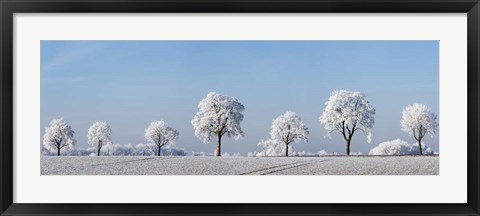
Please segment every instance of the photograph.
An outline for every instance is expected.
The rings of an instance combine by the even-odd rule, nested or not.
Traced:
[[[0,215],[186,215],[193,216],[216,215],[479,215],[479,134],[480,52],[480,0],[418,0],[408,1],[386,0],[299,1],[289,0],[249,1],[90,0],[86,1],[48,0],[22,1],[0,0],[2,19],[0,31],[2,81],[1,177]]]
[[[439,89],[439,40],[160,40],[40,40],[40,128],[39,147],[41,175],[439,175],[440,142]]]

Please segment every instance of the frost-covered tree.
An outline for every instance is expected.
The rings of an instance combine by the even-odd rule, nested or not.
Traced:
[[[411,136],[413,136],[417,140],[419,149],[421,155],[423,154],[422,150],[422,146],[421,142],[425,135],[428,134],[432,137],[436,134],[438,130],[438,126],[437,117],[426,105],[420,104],[412,104],[414,105],[409,105],[404,109],[402,113],[401,126],[402,131],[407,132]]]
[[[324,124],[325,128],[328,132],[328,137],[332,131],[339,131],[342,135],[346,143],[346,155],[350,155],[350,146],[352,138],[355,132],[359,130],[364,132],[367,136],[367,141],[371,142],[371,128],[373,127],[375,110],[366,99],[366,95],[360,92],[355,92],[343,90],[336,90],[331,93],[329,100],[325,103],[326,107],[323,113],[319,118],[320,123]]]
[[[109,125],[105,122],[96,122],[89,128],[88,133],[88,143],[93,146],[93,145],[97,144],[97,156],[100,156],[101,148],[102,150],[103,145],[107,145],[111,143],[111,137],[112,131]]]
[[[168,124],[163,121],[153,121],[155,122],[151,122],[151,123],[145,131],[145,138],[150,142],[156,145],[158,150],[156,155],[160,156],[161,154],[161,147],[165,146],[166,145],[173,145],[175,141],[179,136],[179,132],[170,127]]]
[[[57,151],[57,156],[60,156],[61,149],[65,147],[70,150],[75,148],[76,141],[74,138],[74,132],[68,124],[61,118],[59,119],[55,119],[50,122],[49,127],[45,128],[45,133],[43,137],[43,142],[44,148],[50,151]]]
[[[305,125],[301,119],[296,113],[291,111],[288,111],[273,120],[271,127],[270,135],[272,140],[281,141],[284,145],[285,152],[285,156],[288,156],[288,148],[291,143],[297,143],[301,141],[308,141],[307,137],[309,133],[308,129]]]
[[[240,126],[240,124],[244,117],[241,112],[244,110],[244,106],[235,98],[222,95],[215,92],[210,92],[207,97],[201,100],[198,106],[199,110],[191,121],[195,131],[195,135],[205,143],[209,143],[214,135],[217,140],[217,145],[215,153],[216,156],[221,156],[221,140],[223,135],[227,135],[229,137],[234,137],[235,140],[242,138],[244,134]]]

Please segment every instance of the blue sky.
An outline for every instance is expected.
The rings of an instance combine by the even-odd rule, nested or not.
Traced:
[[[76,132],[77,148],[87,148],[87,129],[96,121],[108,121],[113,131],[112,142],[123,144],[146,143],[143,132],[152,120],[163,120],[181,133],[175,146],[190,151],[214,153],[215,143],[204,144],[195,136],[191,121],[196,112],[199,101],[212,91],[237,98],[245,107],[244,120],[241,125],[247,137],[237,141],[225,137],[222,141],[222,151],[232,153],[239,152],[245,156],[247,152],[262,151],[256,145],[260,140],[269,138],[269,131],[273,119],[288,110],[296,112],[310,129],[309,143],[298,143],[293,145],[296,151],[317,152],[321,150],[344,153],[345,144],[339,132],[333,132],[331,138],[325,138],[326,131],[318,120],[331,91],[343,89],[363,92],[376,109],[375,122],[372,132],[372,142],[368,144],[365,134],[355,133],[350,151],[366,153],[381,142],[399,138],[414,143],[415,139],[400,130],[401,112],[405,106],[415,103],[427,104],[438,116],[439,110],[439,41],[41,41],[41,135],[52,119],[63,117]],[[438,137],[425,137],[424,142],[435,151],[439,151]]]

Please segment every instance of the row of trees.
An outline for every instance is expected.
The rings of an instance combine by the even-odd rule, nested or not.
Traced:
[[[59,156],[62,148],[66,147],[69,149],[73,149],[76,142],[74,138],[74,132],[68,124],[64,120],[60,118],[51,121],[45,132],[43,142],[45,148],[50,151],[57,151],[57,156]],[[157,146],[157,156],[160,156],[162,147],[166,145],[173,144],[179,135],[179,132],[168,126],[168,124],[163,121],[154,121],[149,125],[145,131],[145,137],[147,141]],[[100,153],[103,146],[107,144],[112,144],[111,139],[112,131],[109,125],[105,122],[95,122],[89,129],[87,134],[88,140],[88,144],[92,145],[97,145],[97,156],[100,156]]]
[[[374,116],[376,111],[366,99],[364,93],[341,90],[332,92],[329,99],[325,104],[325,110],[319,118],[320,123],[324,125],[328,136],[335,131],[340,132],[346,144],[346,155],[350,155],[350,150],[352,138],[356,131],[361,131],[367,135],[367,142],[371,143],[371,130],[374,124]],[[288,156],[290,144],[302,141],[307,141],[308,129],[297,114],[288,110],[287,112],[273,120],[270,133],[271,138],[267,140],[262,140],[257,144],[264,149],[266,155],[278,155],[279,145],[283,143],[285,156]],[[421,104],[414,104],[406,107],[402,112],[401,129],[417,140],[420,155],[422,155],[422,140],[427,133],[433,137],[437,132],[438,128],[437,116],[426,106]]]
[[[371,129],[373,128],[375,111],[363,93],[343,90],[333,91],[325,105],[325,110],[319,118],[319,122],[324,125],[329,137],[333,131],[338,131],[346,142],[346,155],[350,155],[350,148],[352,139],[357,130],[367,135],[367,141],[371,142]],[[245,107],[235,98],[212,92],[197,105],[199,110],[191,121],[196,136],[205,143],[209,143],[216,137],[216,145],[215,156],[221,156],[222,136],[232,137],[237,140],[245,136],[240,125],[244,117],[242,113]],[[290,145],[302,141],[308,142],[309,131],[301,119],[295,112],[288,111],[273,120],[269,139],[260,141],[258,145],[266,149],[279,149],[278,145],[283,145],[285,156],[289,155]],[[422,154],[422,140],[427,133],[433,137],[437,132],[438,128],[437,116],[426,106],[421,104],[408,105],[402,112],[401,129],[415,138],[418,143],[420,154]],[[71,148],[75,145],[74,132],[63,119],[54,119],[46,129],[43,142],[46,149],[58,151],[56,155],[60,155],[60,150],[65,147]],[[153,121],[145,131],[145,139],[158,147],[158,157],[163,146],[173,144],[178,138],[179,132],[169,126],[163,121]],[[106,122],[95,122],[88,131],[88,144],[97,146],[97,155],[100,155],[100,151],[103,145],[111,142],[111,128]]]

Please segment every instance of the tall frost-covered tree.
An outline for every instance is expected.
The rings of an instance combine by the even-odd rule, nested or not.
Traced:
[[[409,105],[405,107],[402,113],[401,126],[402,131],[407,132],[411,136],[413,136],[417,140],[419,148],[420,155],[423,155],[422,148],[422,140],[427,133],[432,137],[437,133],[438,129],[438,124],[437,117],[426,105],[420,104]]]
[[[198,106],[199,110],[191,121],[195,131],[195,135],[205,143],[209,143],[212,137],[216,137],[217,141],[217,145],[215,153],[216,156],[221,156],[221,140],[223,135],[227,135],[228,137],[232,137],[237,140],[245,136],[240,126],[240,124],[244,117],[241,112],[244,111],[244,107],[236,98],[225,96],[215,92],[210,92],[207,97],[201,100]]]
[[[60,156],[61,149],[65,148],[73,150],[75,147],[76,140],[74,138],[74,132],[68,124],[61,118],[59,119],[55,119],[50,122],[49,127],[45,128],[45,133],[43,137],[43,144],[45,148],[50,151],[57,151],[57,156]]]
[[[309,133],[308,129],[305,125],[301,119],[296,113],[291,111],[288,111],[273,120],[271,128],[270,135],[272,140],[276,140],[281,142],[284,144],[285,152],[285,156],[288,156],[288,148],[291,143],[297,143],[301,141],[308,141],[307,137]]]
[[[156,145],[158,150],[156,155],[160,156],[161,151],[161,147],[165,146],[166,145],[173,145],[175,141],[178,137],[180,133],[169,126],[168,125],[168,124],[163,121],[153,121],[155,122],[151,122],[151,123],[145,131],[145,138],[150,142]]]
[[[110,144],[111,142],[111,137],[112,131],[109,125],[105,122],[96,122],[89,128],[88,133],[88,143],[93,146],[93,145],[97,144],[97,156],[100,156],[101,149],[103,145]]]
[[[366,95],[360,92],[355,92],[343,90],[338,90],[331,92],[329,99],[325,104],[326,106],[324,112],[319,118],[320,123],[324,125],[325,128],[328,132],[328,137],[332,131],[339,131],[342,135],[346,143],[346,155],[350,155],[350,147],[352,138],[356,131],[363,131],[367,136],[367,141],[371,142],[371,128],[373,127],[375,110],[366,99]]]

